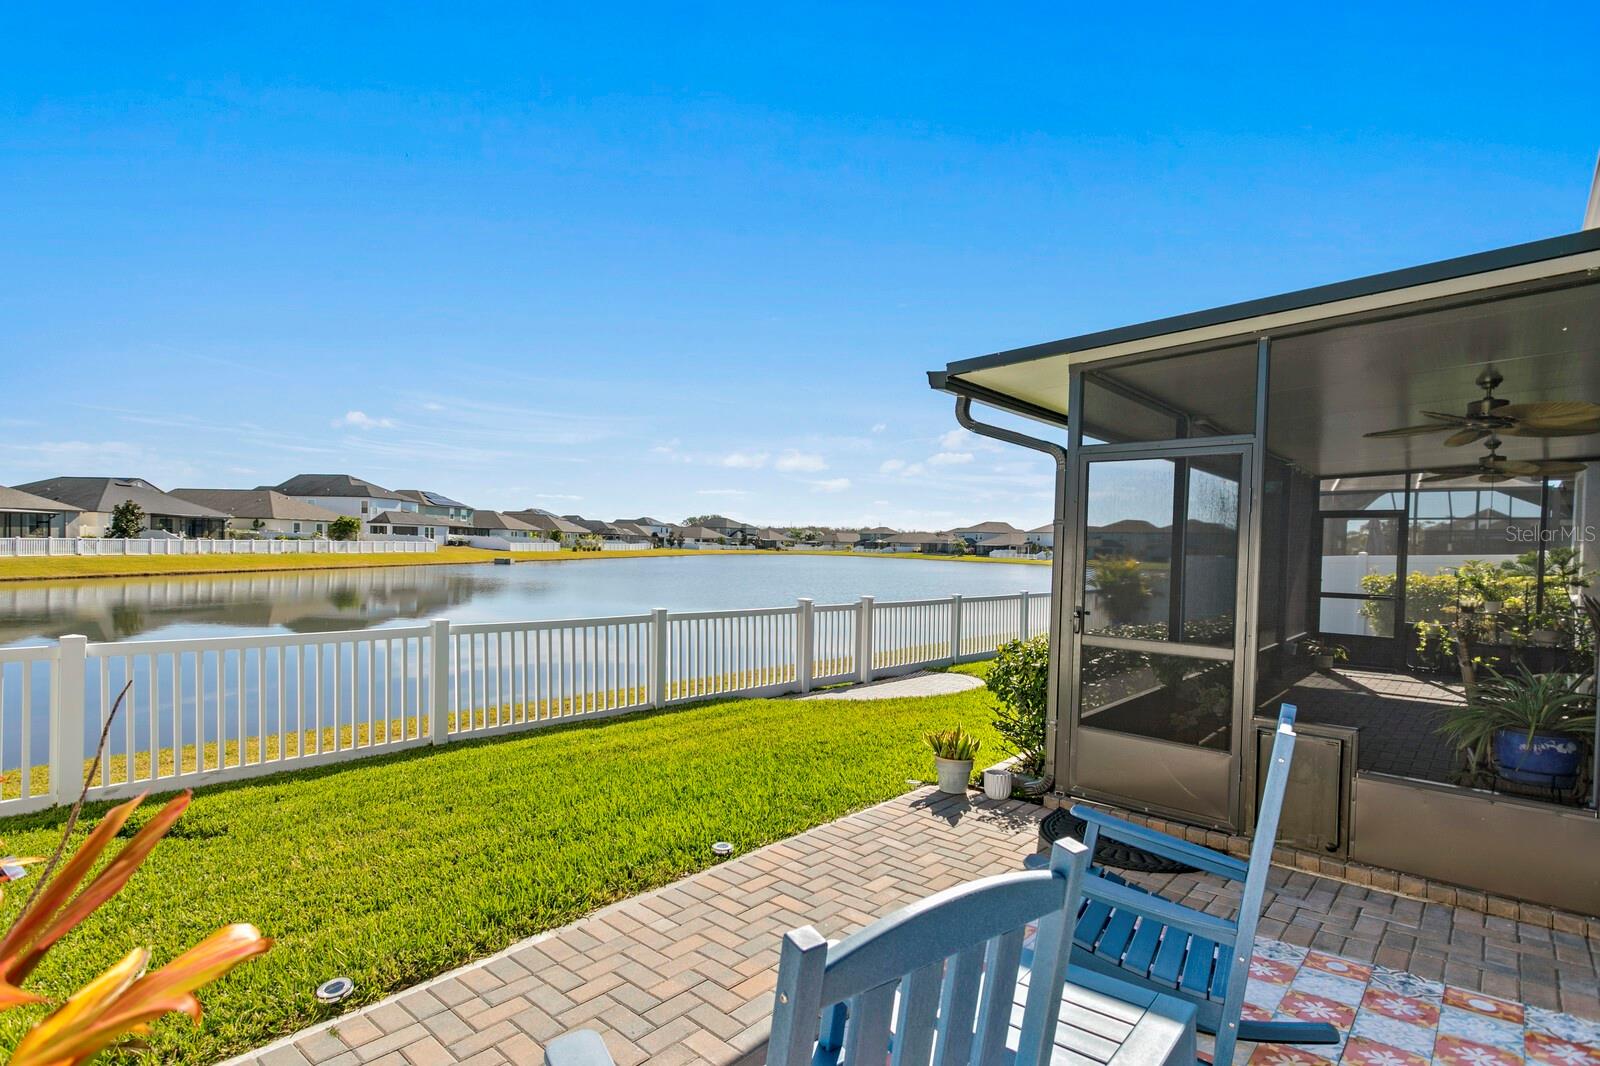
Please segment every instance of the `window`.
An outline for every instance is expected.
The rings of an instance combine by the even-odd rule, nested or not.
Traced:
[[[297,534],[301,532],[301,523],[297,521],[292,524],[292,531]]]

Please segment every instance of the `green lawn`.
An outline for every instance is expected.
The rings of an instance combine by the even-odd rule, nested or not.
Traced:
[[[982,765],[1003,756],[990,724],[992,697],[980,689],[952,696],[878,702],[735,700],[562,727],[488,741],[469,742],[205,790],[123,893],[54,950],[28,987],[58,997],[138,944],[152,945],[158,964],[227,921],[250,921],[278,940],[275,950],[201,994],[208,1015],[198,1030],[181,1019],[162,1022],[151,1036],[152,1062],[211,1062],[329,1017],[310,994],[317,982],[342,973],[355,978],[357,991],[345,1011],[615,901],[712,864],[711,842],[729,839],[741,853],[901,793],[910,779],[930,780],[934,768],[922,734],[959,723],[984,738]],[[0,838],[12,854],[48,854],[64,815],[49,812],[0,822]],[[0,918],[8,922],[26,894],[24,881],[9,891]],[[0,1031],[0,1047],[17,1039],[19,1010]],[[148,800],[131,827],[157,807]],[[80,837],[104,806],[86,816]]]

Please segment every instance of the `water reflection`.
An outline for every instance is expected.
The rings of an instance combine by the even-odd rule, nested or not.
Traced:
[[[128,639],[175,626],[213,626],[308,633],[362,629],[397,620],[430,617],[467,602],[495,586],[475,568],[417,566],[341,571],[182,577],[132,581],[99,581],[12,586],[0,584],[0,644],[79,633],[94,641]]]

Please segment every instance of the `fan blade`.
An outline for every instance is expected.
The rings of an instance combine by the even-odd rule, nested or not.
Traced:
[[[1422,478],[1420,483],[1433,483],[1437,482],[1461,480],[1483,470],[1484,468],[1477,466],[1430,472],[1428,476]]]
[[[1515,475],[1511,475],[1494,471],[1488,471],[1479,475],[1478,480],[1485,483],[1494,484],[1512,480],[1515,480]]]
[[[1363,437],[1370,438],[1389,438],[1445,432],[1454,427],[1449,424],[1435,424],[1433,425],[1419,425],[1366,433]]]
[[[1514,460],[1508,459],[1497,463],[1494,469],[1498,472],[1520,476],[1535,475],[1541,472],[1541,467],[1537,462],[1525,460]]]
[[[1467,426],[1476,425],[1485,419],[1441,412],[1421,411],[1424,416],[1444,422],[1454,426]]]
[[[1466,428],[1458,431],[1444,440],[1443,444],[1450,447],[1458,447],[1470,444],[1490,435],[1489,430],[1474,428]]]
[[[1600,433],[1600,404],[1583,401],[1557,401],[1514,404],[1507,405],[1496,410],[1494,415],[1511,420],[1512,424],[1505,429],[1506,433],[1516,436],[1564,436]]]
[[[1542,460],[1530,461],[1536,467],[1538,473],[1547,476],[1568,476],[1580,473],[1586,469],[1586,465],[1578,462]]]

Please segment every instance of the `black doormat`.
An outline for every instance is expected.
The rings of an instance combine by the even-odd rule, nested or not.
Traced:
[[[1097,842],[1093,861],[1101,866],[1147,873],[1192,873],[1196,868],[1102,835]],[[1087,822],[1070,814],[1069,808],[1056,808],[1041,821],[1039,828],[1040,839],[1047,850],[1056,841],[1065,837],[1081,840],[1087,829]]]

